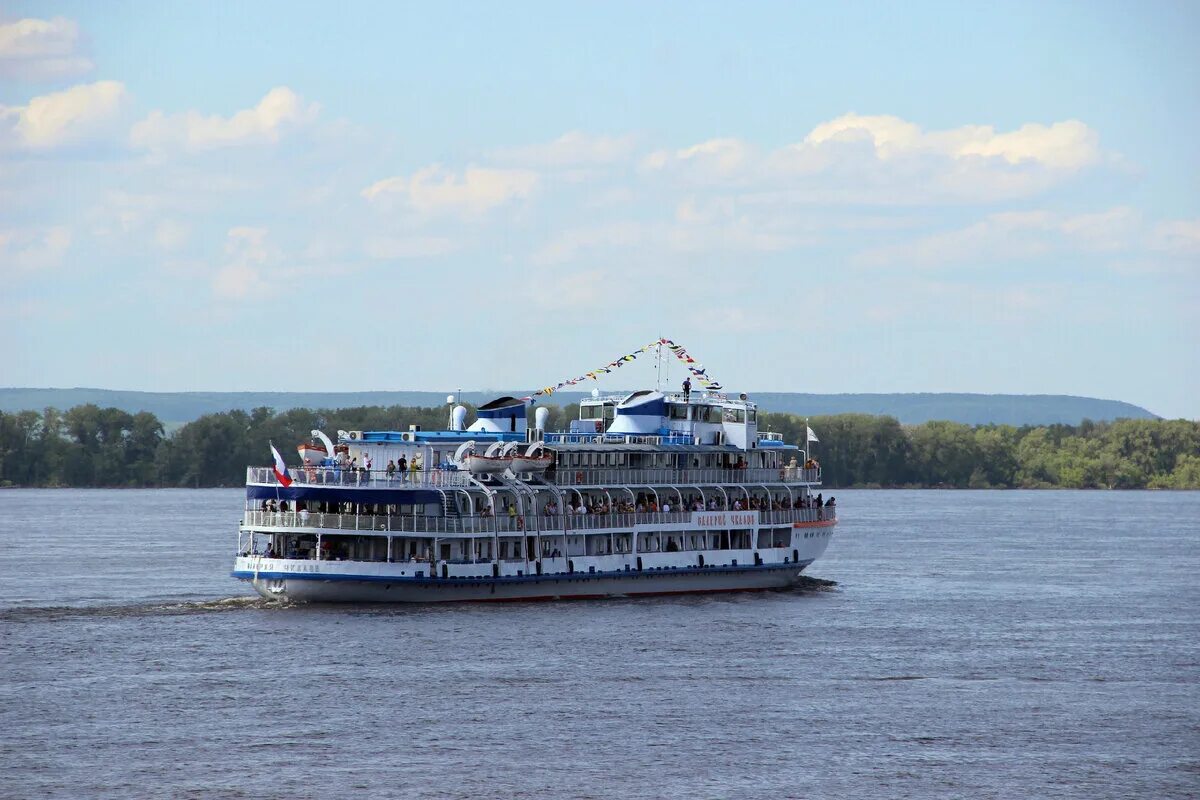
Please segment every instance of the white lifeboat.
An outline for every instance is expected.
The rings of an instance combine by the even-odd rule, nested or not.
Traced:
[[[308,465],[319,465],[327,458],[329,454],[326,448],[321,444],[309,442],[298,445],[297,449],[302,463]]]
[[[553,454],[544,451],[541,441],[533,444],[521,455],[517,455],[512,458],[511,469],[514,473],[543,473],[553,462]]]
[[[501,474],[508,469],[512,461],[511,455],[505,455],[501,453],[504,442],[495,442],[481,456],[471,451],[466,457],[468,471],[473,474]]]

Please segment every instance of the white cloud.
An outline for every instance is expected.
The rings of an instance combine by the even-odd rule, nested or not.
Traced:
[[[94,65],[90,59],[80,52],[79,28],[76,22],[59,16],[49,20],[28,18],[0,25],[0,76],[35,82],[59,80],[76,77],[92,70]]]
[[[288,131],[309,123],[320,113],[317,103],[309,103],[287,87],[272,88],[253,108],[240,110],[228,118],[217,115],[204,115],[196,111],[169,115],[157,110],[134,125],[130,134],[130,140],[134,147],[157,151],[175,149],[200,151],[233,146],[276,143]]]
[[[609,295],[606,290],[611,278],[601,270],[586,270],[548,276],[541,290],[534,295],[535,302],[544,307],[559,309],[566,307],[576,310],[601,306],[609,302]]]
[[[605,165],[624,161],[632,155],[635,143],[633,136],[614,137],[588,134],[581,131],[571,131],[550,142],[518,147],[502,148],[490,152],[491,158],[499,162],[541,168],[554,168]]]
[[[1158,223],[1153,231],[1151,245],[1153,249],[1163,252],[1188,256],[1200,255],[1200,218],[1183,220],[1171,220]]]
[[[673,151],[657,150],[641,160],[644,173],[668,175],[689,184],[773,193],[786,202],[850,204],[911,204],[973,202],[1019,197],[1042,191],[1106,160],[1095,132],[1082,122],[1069,120],[1046,125],[1031,123],[1009,132],[997,132],[992,126],[972,125],[927,132],[914,123],[892,116],[847,114],[817,125],[800,142],[765,153],[737,138],[714,139]]]
[[[707,163],[719,173],[733,173],[746,162],[751,150],[747,144],[735,138],[722,138],[709,140],[678,151],[675,156],[681,160]]]
[[[12,277],[22,273],[57,269],[63,262],[72,242],[71,230],[61,225],[37,229],[0,231],[0,275]]]
[[[1123,252],[1140,245],[1143,238],[1142,217],[1131,208],[1119,207],[1098,213],[1069,215],[1044,210],[997,213],[964,228],[922,237],[913,241],[869,249],[856,256],[855,262],[869,266],[904,265],[920,266],[966,265],[1007,260],[1033,259],[1055,253],[1073,252],[1098,254]]]
[[[864,116],[851,113],[821,124],[808,134],[800,147],[842,142],[870,141],[878,158],[886,160],[916,153],[936,153],[955,160],[972,157],[1000,158],[1012,165],[1028,161],[1059,169],[1075,169],[1096,163],[1100,157],[1097,134],[1081,122],[1072,119],[1047,126],[1034,123],[1024,125],[1016,131],[998,134],[992,126],[970,125],[947,130],[926,132],[913,123],[888,115]]]
[[[228,260],[214,275],[212,283],[214,292],[218,297],[230,300],[242,300],[268,292],[269,285],[264,275],[264,270],[280,261],[280,252],[269,243],[267,229],[260,227],[240,226],[228,229],[225,249]]]
[[[534,263],[543,264],[557,264],[570,261],[578,256],[581,252],[610,248],[626,248],[646,243],[652,234],[649,225],[631,221],[622,221],[612,223],[583,226],[562,231],[553,237],[536,251],[533,256]]]
[[[460,213],[478,215],[511,202],[530,197],[538,185],[539,177],[535,172],[527,170],[468,167],[459,174],[435,164],[417,171],[411,177],[397,176],[378,181],[362,191],[362,195],[371,202],[386,202],[392,198],[398,198],[419,213]]]
[[[635,250],[644,253],[701,254],[718,252],[753,253],[779,252],[804,242],[798,232],[779,229],[773,221],[741,215],[731,215],[718,211],[712,213],[696,211],[685,203],[680,212],[682,216],[669,223],[647,223],[629,220],[575,227],[560,232],[536,250],[532,257],[534,264],[565,264],[592,252],[616,250]]]
[[[190,226],[176,220],[167,219],[159,222],[155,228],[154,235],[154,243],[161,249],[167,251],[176,251],[185,245],[190,238],[191,230]]]
[[[0,140],[6,140],[20,148],[37,151],[46,150],[103,139],[115,133],[128,99],[128,94],[123,84],[115,81],[100,81],[95,83],[78,85],[65,90],[35,97],[26,106],[12,107],[0,106]]]

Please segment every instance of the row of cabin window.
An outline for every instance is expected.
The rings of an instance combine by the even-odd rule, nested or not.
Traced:
[[[668,419],[687,420],[689,408],[693,411],[692,421],[700,423],[718,423],[727,422],[740,424],[745,422],[756,423],[756,409],[724,408],[717,406],[698,405],[690,406],[684,404],[670,403],[666,405]],[[601,419],[610,422],[614,419],[615,409],[611,406],[585,406],[580,408],[580,418],[584,420],[593,419]]]
[[[640,468],[665,468],[669,469],[688,468],[721,468],[725,460],[735,456],[722,454],[699,454],[650,453],[641,455]],[[624,468],[630,466],[627,452],[583,452],[581,453],[558,453],[558,464],[563,467],[605,467]],[[776,468],[780,466],[778,453],[769,452],[752,453],[742,455],[752,467]],[[684,459],[681,466],[680,458]]]

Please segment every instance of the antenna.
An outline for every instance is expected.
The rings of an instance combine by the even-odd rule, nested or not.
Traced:
[[[656,390],[661,391],[662,389],[661,365],[662,359],[662,350],[661,335],[656,347],[655,367],[656,365]]]

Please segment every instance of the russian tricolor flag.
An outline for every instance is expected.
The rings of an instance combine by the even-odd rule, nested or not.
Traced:
[[[288,477],[286,465],[281,455],[272,443],[270,446],[274,459],[274,473],[281,486],[288,487],[292,484],[292,480]]]

